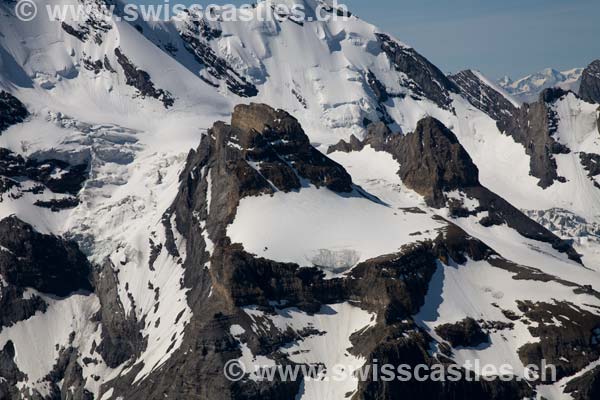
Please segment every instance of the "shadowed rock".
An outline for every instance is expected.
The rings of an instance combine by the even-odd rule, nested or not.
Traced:
[[[94,275],[95,292],[100,301],[101,307],[98,316],[102,324],[101,341],[96,349],[109,367],[115,368],[127,361],[134,359],[145,349],[147,344],[141,333],[144,327],[143,321],[138,321],[133,310],[126,314],[118,293],[119,285],[117,275],[111,262],[107,261],[101,268],[95,268]]]
[[[424,196],[430,205],[436,207],[443,207],[446,203],[444,192],[461,188],[465,188],[479,185],[479,171],[468,154],[460,144],[456,136],[439,121],[430,117],[419,122],[415,131],[406,135],[399,147],[393,152],[397,155],[400,166],[399,176],[405,184]]]
[[[35,231],[32,226],[20,220],[14,216],[10,216],[0,221],[0,244],[3,248],[0,252],[0,273],[10,284],[21,287],[31,287],[42,292],[60,296],[64,296],[79,290],[92,291],[90,280],[90,265],[86,258],[75,243],[55,236],[41,234]]]
[[[145,97],[148,96],[157,99],[162,102],[165,108],[168,108],[174,105],[174,100],[171,94],[167,91],[155,88],[150,76],[146,71],[139,69],[123,54],[119,48],[115,48],[114,51],[118,62],[123,69],[126,79],[126,84],[135,88],[139,91],[141,95]]]
[[[581,85],[579,91],[579,96],[584,100],[588,102],[593,103],[600,104],[600,60],[594,60],[589,66],[584,69],[581,80]]]
[[[388,57],[392,65],[396,70],[405,74],[410,79],[404,83],[418,95],[425,97],[431,100],[441,107],[447,109],[451,107],[452,100],[449,93],[459,93],[458,87],[440,70],[412,48],[402,45],[387,35],[379,33],[376,35],[383,51]]]
[[[559,88],[548,88],[541,93],[537,102],[517,107],[500,93],[477,77],[472,71],[464,71],[450,77],[461,88],[461,93],[471,104],[497,121],[498,130],[510,136],[518,143],[524,146],[526,152],[530,157],[530,174],[539,179],[538,185],[543,188],[547,188],[557,182],[565,182],[564,178],[558,175],[554,154],[566,154],[571,151],[553,137],[558,126],[558,118],[551,105],[569,93]]]
[[[441,325],[435,328],[436,333],[441,337],[447,341],[454,347],[476,347],[482,344],[489,342],[489,336],[482,330],[480,325],[473,318],[465,318],[464,320],[451,324],[447,324]]]
[[[368,144],[377,151],[389,152],[400,164],[398,174],[405,185],[423,196],[428,205],[435,208],[448,207],[451,215],[455,217],[466,217],[486,211],[489,215],[481,220],[481,225],[488,226],[506,224],[525,237],[551,244],[557,250],[565,253],[573,260],[581,263],[581,257],[573,248],[571,244],[561,239],[525,215],[505,200],[480,184],[478,169],[455,135],[438,120],[428,117],[418,122],[415,131],[404,135],[392,133],[384,123],[370,125],[364,142],[350,144],[343,141],[332,147],[328,151],[359,150]],[[476,199],[479,204],[473,211],[465,208],[462,201],[447,196],[449,191],[457,191],[464,194],[467,198]]]
[[[461,95],[467,99],[473,106],[482,111],[497,121],[501,120],[509,116],[516,115],[517,111],[517,107],[501,93],[497,91],[479,78],[472,70],[465,70],[449,77],[460,89]]]
[[[0,91],[0,134],[9,127],[16,124],[21,123],[28,117],[29,113],[23,104],[16,98],[10,94],[4,91]]]
[[[596,367],[590,371],[568,382],[563,392],[570,394],[575,400],[588,400],[600,398],[600,367]]]

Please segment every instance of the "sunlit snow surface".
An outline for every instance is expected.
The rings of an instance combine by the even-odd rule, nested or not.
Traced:
[[[399,252],[402,246],[419,240],[430,239],[436,237],[441,224],[432,220],[430,216],[401,210],[393,206],[383,205],[362,197],[346,197],[325,189],[311,187],[287,194],[279,192],[272,196],[251,197],[241,200],[235,220],[228,230],[228,234],[233,242],[242,243],[247,251],[276,261],[297,263],[302,266],[312,266],[314,257],[321,250],[328,250],[332,252],[351,251],[356,253],[358,263],[381,255]]]

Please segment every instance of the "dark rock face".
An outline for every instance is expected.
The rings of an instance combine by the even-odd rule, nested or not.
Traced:
[[[502,120],[517,113],[517,107],[503,95],[495,90],[484,82],[471,70],[465,70],[449,77],[460,89],[461,93],[473,106],[482,111],[497,121]]]
[[[579,377],[568,382],[564,390],[564,393],[568,393],[576,400],[591,400],[600,398],[600,367],[597,367],[592,370]]]
[[[42,185],[41,189],[43,192],[43,185],[54,193],[75,195],[79,193],[88,177],[88,165],[84,164],[76,165],[71,165],[64,161],[53,159],[44,159],[40,160],[30,159],[27,160],[5,148],[0,148],[0,175],[3,179],[3,186],[5,190],[0,191],[2,193],[14,187],[20,187],[20,181],[24,179],[30,179]]]
[[[46,201],[39,200],[34,203],[34,205],[43,208],[47,208],[54,212],[60,212],[61,210],[70,209],[74,208],[78,206],[80,202],[78,198],[74,197],[69,197],[65,198],[59,199],[54,199]]]
[[[373,329],[361,335],[357,335],[351,338],[356,349],[367,358],[367,365],[372,365],[375,358],[379,364],[408,365],[414,367],[418,365],[427,365],[432,369],[443,365],[447,368],[451,365],[465,377],[469,376],[468,372],[463,370],[442,354],[430,355],[431,338],[413,325],[402,322],[401,312],[397,318],[385,318],[386,324],[377,326]],[[419,382],[415,379],[405,382],[398,380],[389,381],[368,379],[359,383],[358,391],[352,399],[372,399],[383,400],[399,398],[454,399],[462,398],[485,399],[520,399],[532,395],[532,389],[521,382],[473,382],[463,379],[453,382],[449,378],[444,382]],[[445,263],[451,259],[461,264],[469,258],[475,260],[491,260],[499,256],[493,250],[477,240],[470,237],[457,226],[451,224],[433,241],[431,250],[434,257]],[[420,299],[420,292],[416,291],[412,299]],[[389,305],[401,304],[397,297]],[[375,286],[372,293],[381,292],[381,288]],[[421,259],[415,262],[422,263]],[[384,281],[389,282],[390,277]],[[386,312],[386,316],[391,314]],[[418,307],[418,303],[414,303]]]
[[[533,390],[526,383],[517,381],[503,382],[497,379],[490,382],[481,381],[475,382],[474,375],[468,371],[462,369],[448,359],[429,356],[427,348],[428,340],[422,333],[414,332],[404,333],[391,330],[385,333],[388,337],[379,344],[368,359],[367,365],[373,365],[373,360],[377,360],[380,365],[410,365],[413,371],[416,366],[428,365],[429,371],[440,370],[441,366],[447,371],[458,371],[464,379],[453,381],[451,372],[441,373],[445,378],[445,382],[435,381],[418,382],[415,378],[406,382],[399,380],[384,381],[380,379],[376,381],[372,380],[360,382],[358,391],[351,399],[356,400],[361,399],[378,400],[401,399],[414,399],[418,398],[443,400],[448,399],[507,400],[519,400],[533,395]]]
[[[29,225],[13,216],[0,220],[0,244],[5,250],[0,251],[0,273],[9,284],[21,287],[31,287],[42,292],[60,296],[64,296],[79,290],[91,291],[90,274],[91,268],[86,258],[81,252],[76,244],[54,236],[44,235],[37,232]]]
[[[547,364],[555,365],[557,369],[557,379],[572,375],[579,371],[600,358],[600,316],[580,308],[573,304],[566,302],[542,303],[527,302],[518,302],[519,309],[529,321],[534,322],[538,326],[532,326],[528,328],[532,336],[540,338],[539,342],[526,344],[519,349],[519,356],[525,365],[534,364],[540,366],[541,360],[545,359]],[[561,322],[556,325],[554,318]]]
[[[87,28],[77,29],[63,21],[61,24],[62,29],[67,33],[83,42],[85,42],[87,38],[89,33],[89,29]]]
[[[104,70],[105,70],[111,73],[115,73],[117,72],[113,69],[107,56],[105,55],[103,60],[97,59],[95,60],[85,55],[82,59],[83,66],[86,70],[94,72],[94,74],[98,75]]]
[[[123,69],[126,79],[127,85],[134,87],[139,91],[142,97],[152,97],[162,102],[165,108],[168,108],[174,105],[174,100],[171,94],[167,91],[155,88],[150,76],[146,71],[138,69],[121,51],[119,48],[115,48],[115,53],[118,62]]]
[[[108,3],[104,0],[90,0],[85,3],[87,12],[85,21],[78,23],[74,26],[68,24],[63,21],[61,24],[62,29],[68,34],[85,43],[91,36],[97,45],[101,45],[103,42],[105,33],[109,32],[112,28],[111,24],[107,22],[107,15],[105,14],[104,7],[105,9]]]
[[[449,342],[454,347],[475,347],[489,342],[489,336],[484,332],[479,324],[473,318],[465,318],[464,320],[451,324],[446,324],[436,327],[436,333]]]
[[[583,70],[581,85],[579,92],[579,96],[584,100],[591,103],[600,104],[600,60],[596,60]]]
[[[369,70],[366,75],[365,79],[367,83],[374,95],[377,101],[377,110],[379,115],[380,121],[386,124],[390,124],[394,122],[387,110],[385,103],[393,97],[398,97],[398,95],[394,95],[390,94],[384,84],[377,78],[373,72]],[[372,122],[368,120],[368,123],[365,123],[365,128]]]
[[[479,171],[454,134],[439,121],[433,118],[429,117],[419,121],[415,131],[406,135],[393,134],[384,123],[370,124],[365,140],[361,142],[353,136],[350,143],[343,141],[329,148],[328,152],[339,151],[360,151],[367,145],[371,146],[377,151],[384,151],[393,155],[400,165],[398,173],[404,183],[409,187],[425,197],[427,204],[432,207],[441,208],[445,206],[447,201],[445,192],[479,185],[478,177]]]
[[[538,102],[531,104],[526,104],[521,107],[516,115],[506,117],[498,121],[499,129],[513,137],[516,142],[522,144],[530,157],[531,175],[540,179],[538,185],[546,189],[557,181],[561,182],[565,179],[558,176],[556,162],[554,158],[554,154],[566,154],[571,151],[552,137],[556,131],[558,123],[555,113],[552,109],[552,104],[568,93],[560,89],[554,88],[544,90],[540,95]]]
[[[197,62],[205,66],[206,72],[218,81],[224,81],[229,91],[241,97],[249,98],[254,97],[258,94],[258,90],[255,85],[248,81],[248,79],[237,72],[227,61],[216,54],[205,40],[199,38],[205,36],[207,31],[200,26],[185,32],[181,32],[181,37],[185,43],[186,49],[193,55]],[[208,41],[215,32],[209,31]],[[214,86],[213,82],[206,80],[206,82]]]
[[[34,315],[37,311],[45,312],[47,308],[47,304],[38,295],[33,295],[29,298],[25,299],[23,297],[24,292],[23,288],[12,285],[9,285],[0,287],[0,333],[3,327],[9,327],[16,323],[27,319]]]
[[[62,29],[68,34],[76,38],[82,42],[86,42],[91,35],[93,36],[93,40],[97,45],[101,45],[104,37],[104,33],[108,32],[112,27],[110,25],[103,21],[96,19],[90,17],[85,23],[74,27],[68,24],[63,21],[61,24]]]
[[[425,97],[433,101],[439,106],[446,109],[450,108],[452,101],[450,97],[450,92],[459,93],[459,89],[453,82],[448,79],[444,73],[413,49],[401,45],[390,37],[384,34],[376,34],[382,49],[386,54],[397,71],[405,73],[408,77],[410,81],[405,83],[418,95]]]
[[[0,351],[0,377],[4,378],[0,380],[0,398],[5,399],[15,399],[20,398],[18,389],[16,387],[17,382],[22,381],[28,377],[20,371],[14,361],[15,355],[15,349],[12,341],[8,341]]]
[[[265,105],[252,104],[248,106],[241,105],[236,107],[232,119],[232,128],[238,132],[239,143],[246,152],[246,159],[251,162],[258,163],[260,173],[278,189],[283,191],[298,190],[302,184],[298,178],[304,179],[318,187],[324,186],[336,192],[349,192],[353,190],[351,177],[341,166],[325,156],[313,147],[297,120],[282,110],[275,110]]]
[[[76,195],[81,189],[88,175],[88,166],[84,164],[72,166],[64,161],[51,159],[42,161],[29,160],[26,164],[27,170],[27,176],[32,179],[44,184],[52,191],[56,193]],[[60,171],[60,176],[55,175],[56,171]]]
[[[28,117],[29,113],[23,104],[16,98],[10,94],[4,91],[0,91],[0,134],[9,127],[16,124],[21,123]]]
[[[95,268],[93,272],[95,291],[100,301],[101,307],[98,318],[102,323],[102,340],[96,349],[109,367],[115,368],[127,361],[134,359],[146,348],[147,344],[141,333],[145,323],[137,320],[133,311],[127,314],[120,300],[118,292],[118,281],[112,264],[108,260],[102,268]]]
[[[600,175],[600,155],[591,153],[587,153],[581,152],[580,155],[580,160],[586,171],[587,171],[590,178]]]
[[[405,184],[424,196],[429,205],[436,207],[443,207],[446,203],[444,192],[478,185],[479,171],[468,154],[460,144],[455,135],[440,122],[433,118],[427,118],[419,122],[415,131],[406,135],[398,148],[394,153],[398,156],[400,167],[399,175]]]
[[[547,89],[542,92],[537,102],[516,107],[501,94],[481,81],[472,71],[464,71],[450,77],[460,87],[462,95],[475,107],[484,112],[496,120],[500,131],[511,136],[518,143],[524,146],[527,153],[530,157],[531,175],[540,179],[538,185],[545,189],[558,181],[563,183],[565,178],[558,176],[556,162],[554,158],[554,154],[568,154],[570,150],[553,138],[559,123],[551,105],[568,93],[555,87]]]
[[[361,144],[356,138],[349,143],[343,141],[334,146],[330,147],[329,152],[335,151],[360,150],[366,145],[370,145],[377,151],[384,151],[393,155],[400,165],[398,173],[404,183],[409,187],[425,197],[426,202],[430,206],[438,208],[444,207],[447,201],[445,192],[479,185],[479,171],[454,134],[439,121],[433,118],[429,117],[419,121],[414,132],[405,135],[393,134],[385,124],[380,123],[370,125],[365,139]]]
[[[49,386],[50,398],[61,398],[62,394],[62,390],[58,383],[62,381],[63,385],[68,385],[69,392],[74,399],[89,400],[94,400],[94,395],[85,388],[85,382],[83,378],[83,370],[81,366],[78,362],[79,353],[70,342],[68,347],[60,349],[59,356],[52,370],[44,379],[48,382]],[[73,332],[71,337],[75,336]]]
[[[481,185],[478,179],[478,170],[466,151],[458,141],[455,135],[440,122],[432,118],[427,118],[419,122],[415,131],[406,135],[393,134],[386,125],[381,123],[371,125],[363,143],[356,140],[352,143],[341,142],[331,147],[329,151],[340,151],[359,150],[368,144],[377,151],[384,151],[389,153],[401,164],[398,173],[405,185],[423,196],[428,205],[436,208],[449,207],[451,214],[455,217],[467,217],[486,210],[489,215],[481,221],[482,225],[487,226],[506,224],[525,237],[551,244],[556,250],[566,253],[571,259],[580,262],[581,257],[572,246],[529,218],[505,200]],[[463,207],[461,202],[447,199],[446,192],[458,190],[469,198],[478,200],[479,208],[469,211]]]

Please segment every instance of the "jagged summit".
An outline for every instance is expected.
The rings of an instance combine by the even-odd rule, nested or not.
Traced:
[[[582,80],[579,92],[580,97],[586,101],[597,104],[600,104],[600,60],[596,60],[584,69],[582,76]]]

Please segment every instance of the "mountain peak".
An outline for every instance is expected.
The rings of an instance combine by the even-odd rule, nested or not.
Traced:
[[[538,72],[534,73],[513,81],[513,80],[507,77],[500,79],[497,82],[503,89],[523,102],[530,103],[536,101],[539,95],[544,89],[554,87],[559,87],[566,90],[578,91],[583,68],[576,68],[564,71],[560,71],[554,68],[546,68]]]

